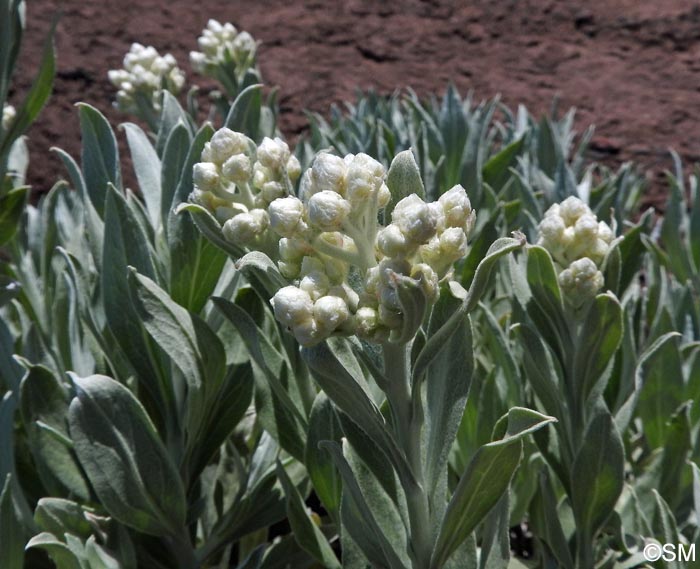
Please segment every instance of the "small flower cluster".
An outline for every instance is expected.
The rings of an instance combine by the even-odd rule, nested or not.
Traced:
[[[602,264],[614,238],[613,231],[607,223],[599,221],[590,208],[577,197],[571,196],[559,204],[555,204],[549,208],[539,226],[539,244],[550,252],[559,270],[558,281],[567,298],[576,307],[582,305],[585,301],[594,297],[604,284],[604,278],[599,268]]]
[[[4,130],[8,129],[10,125],[16,116],[16,112],[14,107],[8,104],[4,104],[2,111],[2,127]]]
[[[190,52],[190,59],[193,69],[200,73],[211,76],[215,75],[217,67],[226,65],[231,61],[234,65],[238,74],[252,65],[257,47],[255,40],[248,32],[243,31],[239,32],[231,23],[222,24],[215,20],[210,19],[198,40],[198,44],[201,52],[194,51]]]
[[[474,217],[468,197],[462,186],[456,186],[434,203],[427,204],[415,193],[399,201],[393,210],[390,224],[382,229],[377,222],[379,211],[388,205],[391,195],[384,181],[385,171],[381,164],[364,153],[341,158],[322,152],[302,178],[300,198],[288,197],[271,202],[269,210],[272,229],[282,237],[279,248],[280,270],[285,277],[297,280],[296,284],[282,289],[271,299],[277,319],[292,330],[298,341],[305,346],[313,345],[335,334],[355,334],[364,339],[377,342],[405,340],[404,327],[406,316],[401,300],[401,288],[407,287],[419,290],[429,305],[437,299],[440,279],[447,277],[454,262],[466,254],[467,239]]]
[[[139,112],[138,99],[142,98],[145,103],[151,105],[156,111],[160,109],[159,95],[163,89],[176,94],[181,90],[185,82],[184,72],[178,68],[175,58],[170,54],[161,56],[153,46],[146,47],[138,43],[133,43],[123,61],[124,69],[108,71],[108,78],[118,89],[116,100],[116,106],[121,110],[127,112]]]
[[[257,148],[254,142],[244,135],[222,127],[204,147],[200,163],[195,164],[193,172],[194,188],[192,199],[210,210],[223,225],[223,233],[226,239],[236,244],[248,246],[265,237],[269,224],[267,208],[271,202],[290,193],[294,183],[300,175],[300,165],[296,157],[291,155],[288,145],[280,139],[265,138]]]

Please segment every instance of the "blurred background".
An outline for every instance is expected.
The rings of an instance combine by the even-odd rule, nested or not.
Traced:
[[[27,33],[13,95],[21,96],[28,88],[40,60],[43,41],[55,14],[62,13],[56,35],[58,70],[53,97],[28,135],[32,158],[29,177],[36,193],[47,191],[58,177],[65,175],[58,160],[46,150],[56,144],[74,155],[79,155],[79,124],[74,102],[87,101],[105,113],[114,124],[132,119],[112,108],[114,89],[107,80],[107,69],[120,68],[122,59],[134,40],[173,54],[188,74],[188,84],[199,84],[206,95],[209,83],[191,72],[188,57],[209,17],[233,23],[259,40],[258,62],[267,86],[278,86],[282,130],[292,142],[306,129],[305,109],[327,114],[331,104],[354,99],[357,89],[372,88],[386,95],[399,88],[411,87],[420,95],[442,92],[450,81],[464,94],[471,91],[477,101],[499,95],[511,108],[523,103],[536,115],[548,112],[556,98],[562,111],[576,106],[579,132],[591,123],[597,125],[589,156],[614,168],[627,160],[636,161],[649,179],[647,202],[661,205],[665,190],[664,171],[672,166],[668,148],[675,148],[687,162],[700,161],[700,3],[689,0],[584,0],[562,2],[542,0],[500,0],[451,2],[436,0],[392,2],[335,1],[135,0],[28,0]]]

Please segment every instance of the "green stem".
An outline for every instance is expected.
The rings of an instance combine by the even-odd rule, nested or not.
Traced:
[[[385,343],[383,346],[384,372],[388,380],[386,394],[393,414],[395,435],[398,443],[405,456],[416,480],[401,480],[406,498],[409,518],[410,540],[409,552],[411,556],[413,569],[428,569],[432,550],[432,543],[428,494],[424,487],[421,445],[421,433],[423,425],[423,413],[414,411],[410,373],[410,344],[399,344]]]

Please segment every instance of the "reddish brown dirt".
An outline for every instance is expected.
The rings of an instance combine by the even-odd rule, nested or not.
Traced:
[[[183,0],[29,0],[27,39],[16,86],[19,93],[26,89],[40,55],[42,38],[59,7],[64,12],[57,31],[59,67],[55,93],[40,121],[31,131],[32,170],[30,178],[37,191],[44,191],[63,172],[56,159],[45,151],[56,144],[76,155],[79,151],[78,121],[73,103],[86,100],[106,113],[115,124],[128,119],[109,106],[113,91],[106,78],[107,69],[117,68],[133,40],[173,53],[188,71],[187,55],[208,18],[231,21],[264,42],[259,51],[260,66],[268,84],[280,86],[283,131],[292,136],[304,128],[303,108],[326,112],[330,103],[352,98],[357,88],[373,87],[384,93],[409,85],[422,94],[441,90],[452,80],[462,92],[472,89],[479,100],[499,94],[508,105],[525,104],[536,114],[545,113],[557,94],[563,107],[577,106],[579,129],[595,122],[597,128],[590,155],[614,166],[629,159],[639,162],[650,177],[650,198],[657,202],[663,191],[660,173],[670,165],[667,148],[674,147],[688,161],[700,160],[700,7],[692,0],[580,0],[567,2],[518,0],[372,2],[307,0],[300,2],[279,1]]]

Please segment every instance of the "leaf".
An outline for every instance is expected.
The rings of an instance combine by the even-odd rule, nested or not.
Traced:
[[[577,398],[584,403],[594,388],[601,390],[605,387],[600,385],[604,377],[606,370],[613,360],[622,339],[623,331],[623,321],[622,308],[618,300],[612,294],[606,293],[597,296],[590,307],[583,324],[576,347],[573,368],[573,378]]]
[[[254,140],[258,140],[259,136],[260,122],[260,114],[262,103],[261,93],[263,84],[255,84],[247,87],[240,92],[234,101],[226,118],[224,126],[232,130],[245,134]]]
[[[479,569],[506,569],[511,558],[510,545],[509,520],[509,493],[507,489],[503,496],[485,519],[484,524]]]
[[[19,108],[8,130],[0,139],[0,156],[5,156],[10,152],[10,148],[13,144],[27,129],[35,120],[51,95],[56,69],[54,42],[55,22],[53,22],[44,47],[41,64],[32,86],[22,104]],[[0,171],[0,179],[5,173]],[[5,93],[1,93],[4,99]],[[20,43],[18,38],[17,47]],[[7,41],[4,37],[3,41]]]
[[[93,528],[88,514],[81,505],[73,501],[59,498],[43,497],[38,502],[34,514],[34,519],[38,527],[42,530],[60,536],[67,532],[86,540],[92,534]]]
[[[267,298],[273,297],[278,290],[288,285],[288,281],[281,275],[277,266],[266,254],[258,251],[253,251],[243,256],[236,264],[236,268],[242,272],[262,297]]]
[[[391,215],[395,206],[400,200],[413,194],[418,195],[421,199],[425,199],[425,190],[419,169],[411,149],[408,149],[397,154],[392,161],[387,174],[386,183],[391,193],[391,199],[385,210],[384,216],[387,221],[391,219]]]
[[[223,344],[205,322],[176,303],[148,277],[139,274],[132,268],[130,272],[130,283],[138,300],[137,308],[143,325],[156,342],[170,357],[183,374],[192,389],[201,389],[205,386],[217,387],[221,381],[225,370],[225,354]]]
[[[479,264],[474,279],[462,304],[440,329],[436,331],[428,340],[416,359],[413,369],[413,382],[420,382],[429,367],[437,356],[441,352],[451,336],[462,323],[464,315],[469,313],[475,309],[488,286],[491,271],[501,257],[522,247],[525,242],[523,236],[516,239],[510,238],[501,238],[492,244],[487,254]]]
[[[502,497],[521,459],[523,437],[556,420],[552,418],[527,409],[517,407],[510,410],[497,427],[505,430],[504,437],[500,440],[484,445],[477,451],[460,480],[450,501],[441,525],[431,562],[431,569],[440,569],[459,546],[470,534]]]
[[[323,392],[319,392],[315,400],[310,413],[305,455],[305,464],[315,491],[324,507],[337,524],[339,519],[338,515],[341,503],[342,483],[340,476],[332,461],[326,452],[322,451],[319,446],[322,441],[334,441],[340,444],[342,437],[342,427],[331,402]]]
[[[228,241],[223,237],[221,226],[214,216],[207,210],[200,205],[189,203],[183,203],[176,210],[176,214],[182,215],[185,211],[191,215],[192,219],[200,231],[208,240],[230,256],[235,259],[242,257],[245,253],[244,249],[235,244]]]
[[[169,218],[171,212],[175,194],[187,163],[187,157],[191,144],[189,132],[185,124],[179,123],[172,130],[166,142],[163,152],[160,177],[162,193],[160,201],[161,210],[160,214],[165,223]],[[166,234],[167,232],[167,222],[166,224]]]
[[[398,556],[384,534],[373,515],[366,501],[350,467],[344,456],[340,446],[336,442],[321,442],[321,447],[329,452],[343,479],[343,515],[346,520],[344,527],[350,534],[363,551],[369,560],[379,568],[396,569],[405,569]],[[355,523],[346,523],[350,519]]]
[[[84,500],[90,500],[90,490],[73,451],[73,444],[70,438],[66,417],[68,409],[68,392],[48,368],[40,366],[32,366],[22,381],[20,389],[20,410],[31,450],[37,464],[40,477],[48,488],[56,492],[66,491]],[[55,485],[57,480],[61,486]]]
[[[487,161],[482,170],[482,174],[484,183],[489,185],[494,191],[498,192],[512,176],[510,168],[517,166],[517,158],[523,148],[525,137],[521,137],[502,148],[498,153],[494,155]]]
[[[589,540],[593,539],[612,511],[622,491],[624,480],[624,450],[621,438],[607,409],[598,407],[584,434],[582,445],[579,449],[571,469],[572,506],[578,527]]]
[[[370,438],[392,463],[404,480],[413,479],[406,461],[400,452],[385,422],[384,418],[365,389],[361,380],[351,372],[353,366],[348,361],[351,357],[351,348],[341,339],[332,338],[311,348],[302,348],[302,355],[320,386],[337,407],[342,411]]]
[[[538,479],[539,485],[538,492],[531,505],[532,522],[539,537],[544,541],[563,569],[573,569],[574,563],[562,525],[561,517],[557,507],[557,501],[548,471],[546,466],[539,475]]]
[[[77,394],[69,406],[69,424],[77,455],[101,503],[113,518],[140,532],[157,536],[179,534],[185,522],[186,500],[181,479],[145,410],[127,388],[107,377],[94,374],[88,378],[74,378]]]
[[[160,225],[161,196],[161,164],[157,154],[147,136],[140,127],[132,123],[123,123],[123,127],[126,133],[135,173],[138,181],[140,191],[148,211],[151,224],[155,229]]]
[[[286,499],[287,515],[294,536],[299,545],[325,567],[329,569],[340,569],[340,564],[326,538],[307,512],[303,499],[278,460],[277,465],[277,475],[283,487]]]
[[[24,544],[25,538],[21,520],[14,503],[13,494],[12,478],[11,474],[7,474],[0,495],[0,566],[4,569],[23,569],[24,565]]]
[[[12,189],[4,195],[0,195],[0,246],[9,242],[14,236],[19,226],[21,216],[23,214],[29,193],[29,187],[24,186]]]
[[[58,540],[54,535],[47,532],[42,532],[31,539],[26,545],[26,549],[36,548],[44,550],[55,564],[58,569],[84,569],[81,561],[74,551],[65,543]]]
[[[438,500],[444,503],[445,499],[438,491],[440,478],[444,475],[448,454],[457,433],[465,408],[474,370],[471,323],[468,314],[463,314],[459,325],[447,339],[443,348],[433,360],[427,372],[426,387],[426,422],[427,434],[425,456],[425,488],[432,489],[431,502]],[[430,324],[431,328],[437,327],[452,314],[451,308],[457,303],[447,295],[443,294],[434,310]],[[443,318],[436,318],[436,312],[443,307]],[[439,510],[443,507],[441,503]]]
[[[95,108],[84,103],[78,103],[82,141],[82,151],[81,156],[83,173],[88,194],[98,214],[103,217],[105,209],[105,200],[110,183],[117,188],[121,187],[120,163],[117,142],[113,132],[106,118]]]

